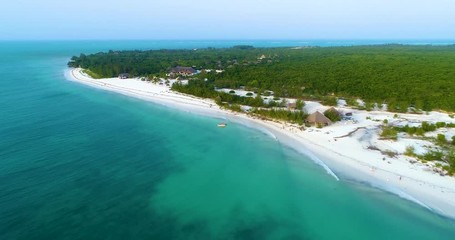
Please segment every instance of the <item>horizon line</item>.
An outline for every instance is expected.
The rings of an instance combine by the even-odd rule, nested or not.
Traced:
[[[168,39],[164,38],[160,39],[146,38],[137,38],[123,39],[119,38],[105,39],[99,38],[89,39],[91,38],[83,39],[75,39],[64,38],[60,39],[0,39],[0,41],[6,42],[7,41],[455,41],[455,38],[250,38],[240,39],[242,38],[234,39],[208,38],[206,39],[174,39],[172,38]]]

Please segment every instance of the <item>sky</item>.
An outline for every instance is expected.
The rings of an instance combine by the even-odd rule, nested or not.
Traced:
[[[80,0],[70,1],[62,0],[0,0],[0,40],[9,40],[94,39],[270,39],[455,39],[455,0],[243,0]]]

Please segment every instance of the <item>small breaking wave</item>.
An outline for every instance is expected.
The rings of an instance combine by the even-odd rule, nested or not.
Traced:
[[[260,129],[260,131],[261,131],[270,137],[271,137],[277,141],[278,141],[278,139],[273,133],[268,130],[264,128]]]
[[[399,197],[404,199],[415,203],[433,212],[435,212],[435,210],[422,202],[410,195],[409,194],[399,190],[395,192],[391,192],[393,193],[399,196]]]
[[[325,169],[327,173],[333,177],[338,181],[339,181],[339,177],[320,159],[312,153],[309,151],[302,151],[300,152],[307,156],[313,161],[317,164]]]
[[[435,212],[437,213],[436,209],[434,209],[425,204],[411,195],[397,188],[391,187],[387,185],[382,185],[371,183],[367,184],[374,188],[380,189],[395,195],[405,200],[413,202],[433,212]]]
[[[235,119],[235,122],[237,122],[246,127],[257,130],[272,138],[277,141],[278,141],[278,137],[265,127],[263,127],[259,125],[252,123],[249,121],[242,120],[238,119]]]
[[[377,189],[381,191],[384,191],[393,195],[397,196],[402,199],[409,201],[418,205],[436,214],[443,216],[445,216],[444,212],[441,210],[437,208],[431,207],[409,194],[402,190],[401,189],[384,184],[379,184],[374,182],[368,181],[358,181],[353,179],[354,182],[357,182],[366,186]]]
[[[286,144],[286,141],[284,141],[283,144],[308,157],[314,162],[318,165],[325,169],[327,173],[333,177],[338,181],[339,181],[339,177],[320,159],[308,150],[303,150],[300,148],[293,147],[292,144]],[[246,127],[250,127],[258,130],[277,141],[279,141],[278,137],[271,131],[269,130],[265,127],[259,127],[258,125],[254,124],[249,124],[249,122],[245,121],[237,121]]]

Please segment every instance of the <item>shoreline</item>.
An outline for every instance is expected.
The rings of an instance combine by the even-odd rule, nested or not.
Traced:
[[[347,180],[354,180],[397,195],[402,198],[412,201],[440,215],[455,219],[455,178],[446,176],[442,177],[428,170],[423,166],[410,164],[407,160],[401,157],[394,159],[390,158],[386,161],[383,155],[377,151],[366,149],[365,145],[377,140],[374,135],[374,125],[370,124],[363,130],[351,136],[340,138],[346,133],[351,131],[356,126],[337,124],[321,129],[309,128],[303,131],[290,124],[266,120],[261,120],[242,113],[236,113],[220,109],[212,100],[199,98],[171,91],[169,87],[141,81],[137,79],[122,80],[117,78],[105,79],[94,79],[88,76],[79,69],[67,69],[64,74],[67,79],[96,88],[114,92],[167,106],[185,111],[216,118],[227,118],[231,121],[272,134],[280,143],[291,148],[300,153],[311,158],[315,163],[324,167],[327,172],[338,179],[338,175]],[[379,112],[377,114],[382,116],[387,114]]]

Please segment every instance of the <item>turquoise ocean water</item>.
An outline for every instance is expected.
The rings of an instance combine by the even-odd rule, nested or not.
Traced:
[[[337,181],[309,159],[282,145],[260,131],[234,124],[222,130],[216,127],[218,120],[95,89],[65,80],[63,73],[71,55],[109,50],[138,49],[221,47],[239,44],[251,44],[256,46],[341,45],[380,43],[367,41],[131,41],[41,41],[37,42],[0,42],[0,239],[228,239],[455,239],[455,221],[439,216],[420,206],[391,194],[343,178]],[[439,44],[450,43],[446,41],[431,41]],[[408,42],[426,44],[426,41]]]

